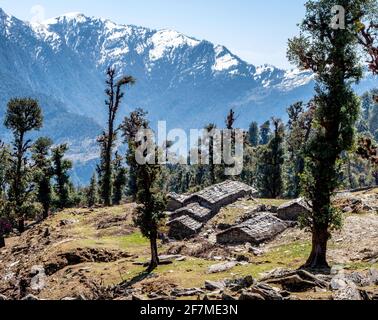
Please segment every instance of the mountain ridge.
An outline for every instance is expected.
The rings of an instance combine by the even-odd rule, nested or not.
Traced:
[[[211,122],[223,127],[225,116],[231,107],[238,113],[238,126],[246,129],[251,121],[263,122],[273,116],[285,118],[286,107],[299,100],[307,100],[313,96],[313,74],[295,69],[283,70],[270,65],[255,66],[240,58],[224,46],[191,37],[171,29],[158,30],[132,25],[116,24],[108,19],[88,17],[80,13],[71,13],[52,18],[40,23],[29,23],[8,15],[0,9],[0,79],[0,119],[4,113],[7,100],[16,95],[32,96],[41,100],[46,118],[44,134],[54,137],[57,142],[69,142],[71,147],[70,157],[82,166],[78,170],[86,174],[77,174],[77,183],[87,182],[96,161],[96,135],[100,133],[105,121],[105,71],[110,66],[115,67],[119,75],[128,73],[137,79],[136,86],[128,88],[117,121],[121,121],[123,117],[139,106],[149,112],[149,119],[153,127],[161,120],[166,120],[168,128],[201,128]],[[370,88],[374,83],[374,78],[359,86],[360,91]],[[4,129],[0,128],[0,137],[6,135]]]

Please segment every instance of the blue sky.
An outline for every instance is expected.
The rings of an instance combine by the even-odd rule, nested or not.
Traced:
[[[287,39],[298,33],[297,23],[304,17],[304,0],[165,0],[0,0],[0,5],[6,12],[24,20],[51,18],[69,12],[81,12],[89,16],[103,17],[124,24],[133,24],[157,29],[166,28],[171,28],[199,39],[205,39],[215,43],[224,45],[245,60],[256,65],[268,63],[285,68],[290,68],[286,58],[286,49]]]

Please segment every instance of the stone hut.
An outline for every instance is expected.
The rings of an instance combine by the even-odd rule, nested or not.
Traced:
[[[218,213],[221,208],[237,201],[242,198],[256,194],[256,190],[249,186],[241,182],[228,180],[222,183],[214,185],[191,195],[178,195],[173,193],[169,195],[168,206],[168,210],[172,212],[169,215],[171,221],[167,224],[170,229],[169,236],[176,239],[185,239],[196,235],[208,221]]]
[[[242,223],[220,233],[216,237],[218,243],[224,245],[239,245],[247,243],[250,243],[254,245],[258,245],[262,243],[270,240],[288,228],[290,225],[276,217],[271,213],[262,212],[257,214],[252,218]]]
[[[168,199],[167,210],[172,212],[181,208],[185,206],[184,205],[185,200],[189,197],[186,195],[181,195],[174,193],[170,193],[167,197]]]
[[[199,222],[206,222],[211,219],[212,215],[212,211],[209,209],[201,206],[197,203],[191,203],[184,207],[177,210],[170,215],[171,220],[172,219],[176,219],[178,218],[186,215]]]
[[[251,196],[257,192],[253,188],[243,183],[236,181],[227,180],[225,182],[211,186],[188,197],[184,201],[185,205],[192,203],[197,203],[204,207],[209,209],[216,213],[223,207],[230,204],[235,202],[240,199],[244,197]]]
[[[195,220],[188,216],[182,216],[178,218],[171,221],[167,223],[167,226],[169,226],[169,232],[168,236],[170,237],[178,240],[182,240],[190,238],[194,236],[200,232],[203,227],[203,224]]]
[[[279,219],[287,221],[297,221],[300,215],[312,212],[310,208],[304,199],[300,198],[293,201],[284,204],[279,207],[276,214]]]

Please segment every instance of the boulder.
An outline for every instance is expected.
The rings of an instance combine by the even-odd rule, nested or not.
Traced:
[[[277,217],[282,220],[289,221],[297,221],[299,217],[300,216],[307,213],[310,213],[311,211],[310,207],[307,204],[304,199],[300,198],[282,205],[277,209]]]
[[[316,283],[306,280],[302,279],[299,275],[293,275],[291,276],[285,277],[269,281],[268,282],[268,283],[277,284],[281,285],[283,289],[284,289],[290,292],[303,292],[307,291],[316,287]]]
[[[222,296],[222,300],[225,301],[233,301],[237,300],[235,297],[228,293],[223,293]]]
[[[252,276],[245,276],[247,277],[237,279],[229,280],[225,280],[226,287],[232,291],[235,292],[239,291],[243,289],[251,287],[252,285],[256,283]]]
[[[250,292],[245,290],[244,290],[240,296],[239,299],[241,301],[260,301],[265,300],[263,296],[259,294]]]
[[[46,280],[47,278],[44,267],[41,265],[34,265],[31,269],[30,275],[32,276],[31,280],[30,287],[33,291],[40,291],[44,289],[46,285]]]
[[[378,285],[378,270],[373,268],[371,269],[370,269],[368,274],[370,279],[370,282],[374,285]]]
[[[36,300],[40,300],[39,298],[31,294],[28,294],[28,295],[21,299],[22,300],[31,301]]]
[[[226,286],[224,282],[220,281],[218,282],[207,280],[205,282],[205,289],[211,291],[223,290],[225,287]]]
[[[283,296],[276,290],[272,287],[264,283],[259,283],[251,287],[250,291],[253,293],[259,294],[260,295],[266,300],[283,300]]]
[[[227,271],[233,268],[238,265],[238,262],[232,261],[230,262],[222,263],[210,266],[207,271],[207,273],[211,274],[214,273],[219,273]]]
[[[355,301],[359,300],[363,300],[362,296],[356,285],[352,282],[347,280],[340,288],[333,293],[333,300],[341,300],[339,301],[348,300]]]
[[[176,288],[172,290],[171,295],[171,296],[178,297],[189,297],[194,296],[203,295],[205,292],[200,289],[195,288],[191,289],[180,289]]]

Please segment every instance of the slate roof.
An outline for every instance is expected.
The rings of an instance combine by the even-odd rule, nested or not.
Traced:
[[[198,197],[210,203],[211,204],[215,204],[230,196],[236,195],[239,193],[243,192],[247,193],[251,193],[255,192],[255,189],[241,182],[228,180],[225,182],[211,186],[190,196],[186,200],[186,202],[190,201],[192,197]]]
[[[277,209],[280,210],[281,210],[289,208],[296,205],[300,206],[306,210],[309,211],[311,211],[311,209],[304,199],[303,198],[299,198],[292,201],[283,204]]]
[[[178,202],[183,204],[185,201],[186,200],[191,196],[187,195],[182,195],[175,193],[169,193],[168,196],[168,198],[170,198]]]
[[[174,226],[175,228],[180,227],[186,228],[196,233],[200,231],[203,226],[203,224],[185,215],[171,221],[166,224],[171,227]]]
[[[191,203],[186,206],[182,208],[175,211],[172,215],[174,217],[179,217],[185,215],[189,216],[194,219],[198,221],[207,221],[211,216],[212,211],[209,209],[201,206],[197,203]]]
[[[218,234],[217,236],[217,240],[222,243],[238,243],[237,234],[238,232],[243,233],[250,238],[250,242],[257,243],[261,243],[271,239],[289,227],[290,226],[270,213],[265,212],[257,214],[257,215],[241,224],[240,224]]]

